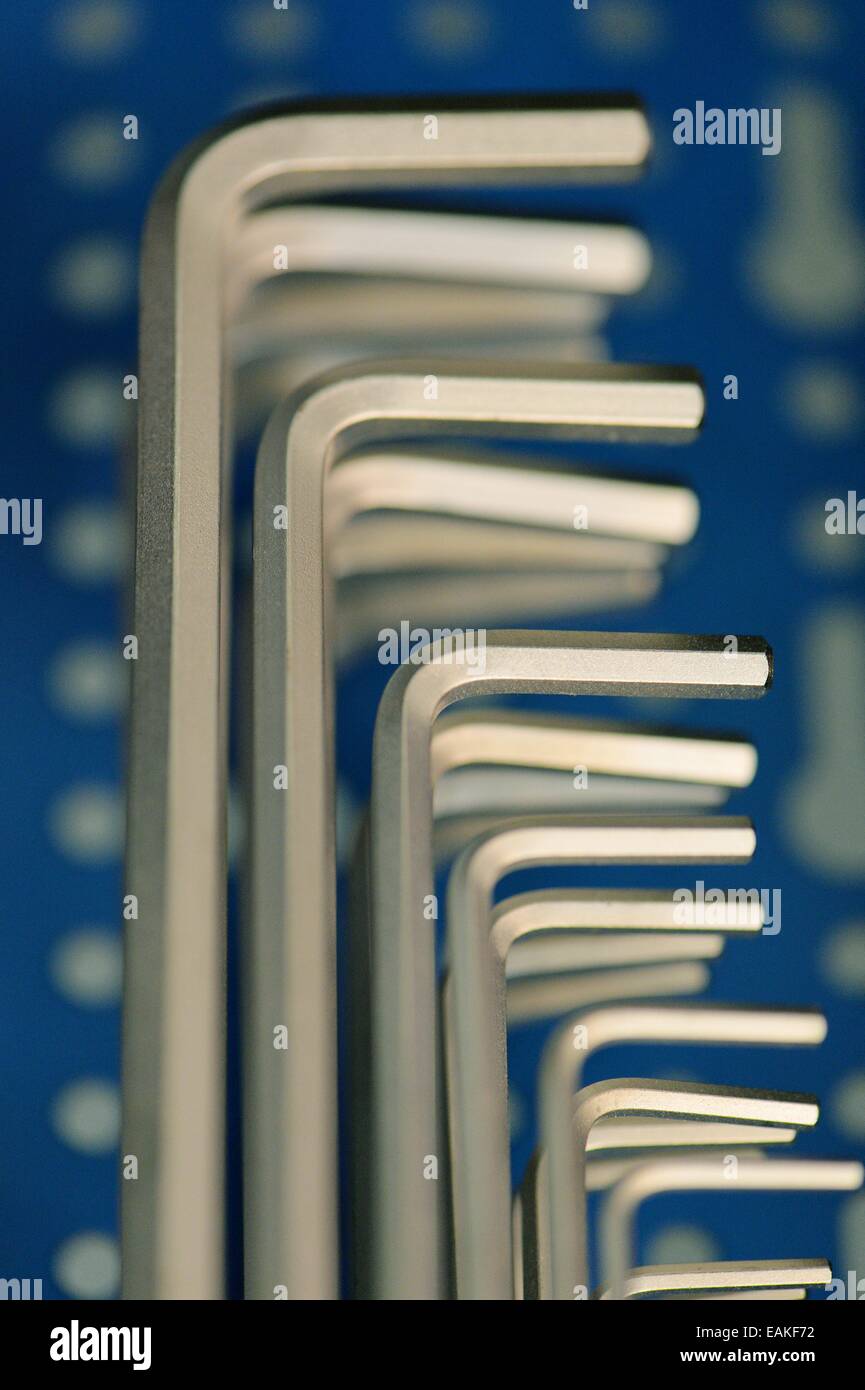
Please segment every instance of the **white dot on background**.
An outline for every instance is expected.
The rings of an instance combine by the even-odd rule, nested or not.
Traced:
[[[60,253],[50,271],[50,286],[55,299],[65,310],[88,317],[103,317],[123,309],[131,300],[134,288],[135,266],[131,251],[122,241],[106,235],[98,235],[81,240],[67,247]]]
[[[820,944],[820,966],[825,977],[841,994],[854,997],[865,996],[865,921],[852,921],[840,925],[824,935]]]
[[[757,17],[766,35],[782,48],[808,52],[830,45],[835,35],[834,19],[824,4],[818,4],[810,0],[764,0],[757,9]]]
[[[644,0],[603,0],[603,4],[589,7],[584,13],[575,13],[575,25],[585,24],[587,35],[612,54],[627,57],[644,55],[656,49],[664,39],[664,16],[657,4]],[[577,36],[583,32],[577,27]]]
[[[827,513],[826,508],[827,496],[814,496],[805,502],[793,519],[791,544],[799,562],[811,569],[829,574],[842,574],[855,571],[865,560],[865,541],[857,534],[832,534],[826,530]]]
[[[316,18],[309,6],[296,0],[290,0],[285,8],[275,9],[272,4],[249,7],[239,7],[227,15],[227,42],[232,49],[254,59],[281,59],[288,55],[295,55],[307,50],[315,37],[317,27]]]
[[[424,0],[411,6],[406,17],[408,37],[414,47],[423,53],[442,59],[456,59],[474,56],[488,40],[491,30],[489,9],[475,0]]]
[[[102,1232],[80,1232],[63,1242],[56,1251],[53,1262],[54,1278],[61,1289],[72,1298],[91,1299],[106,1299],[112,1297],[118,1290],[120,1271],[119,1251],[116,1240]]]
[[[54,801],[49,814],[49,828],[52,840],[60,851],[70,859],[86,863],[106,862],[118,856],[122,847],[124,825],[123,802],[116,788],[97,785],[82,784],[61,792]]]
[[[58,991],[75,1004],[86,1007],[102,1007],[116,1004],[120,997],[122,977],[122,948],[119,936],[104,928],[85,927],[68,932],[54,947],[50,960],[50,970],[53,981]]]
[[[113,1083],[96,1078],[81,1078],[70,1083],[57,1094],[52,1105],[52,1123],[57,1136],[70,1147],[80,1152],[96,1155],[108,1153],[117,1146],[120,1126],[120,1107],[118,1087]]]
[[[50,540],[52,561],[66,578],[82,584],[97,584],[114,582],[122,575],[128,552],[128,534],[119,509],[111,503],[91,502],[70,507],[55,521]]]
[[[56,384],[48,403],[48,424],[55,436],[65,444],[84,449],[115,447],[129,418],[129,403],[123,399],[122,372],[105,367],[86,367],[69,373]]]
[[[81,117],[60,129],[49,148],[49,164],[54,174],[63,181],[85,189],[107,188],[117,184],[133,170],[132,154],[137,149],[137,142],[124,140],[122,134],[122,118],[120,114],[109,115],[93,113]]]
[[[833,1121],[836,1128],[850,1140],[859,1141],[865,1140],[865,1069],[849,1072],[835,1087],[831,1097],[831,1106]]]
[[[140,30],[140,8],[129,0],[65,0],[64,4],[58,7],[53,22],[55,43],[65,56],[80,62],[101,62],[126,52],[135,41]]]
[[[718,1259],[721,1253],[713,1234],[697,1225],[680,1224],[667,1226],[656,1232],[647,1244],[646,1262],[653,1264],[671,1264],[683,1262],[704,1262]]]
[[[784,389],[784,402],[789,418],[798,431],[813,441],[828,444],[845,442],[861,430],[865,421],[865,401],[861,385],[855,375],[841,364],[819,361],[802,363],[790,373]]]
[[[117,645],[101,641],[84,641],[70,644],[57,653],[50,666],[48,679],[49,693],[53,704],[66,715],[79,719],[94,720],[109,718],[122,709],[128,684],[128,663],[124,662]]]

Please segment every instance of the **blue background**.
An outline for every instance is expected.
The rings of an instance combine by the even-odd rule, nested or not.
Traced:
[[[865,926],[861,808],[865,761],[861,685],[854,699],[847,677],[864,663],[863,538],[825,538],[824,501],[864,486],[862,78],[865,8],[853,0],[703,3],[594,0],[580,13],[566,0],[532,3],[299,0],[283,15],[262,0],[199,4],[149,0],[6,4],[2,117],[6,213],[0,262],[7,308],[2,396],[2,495],[44,498],[44,544],[35,547],[0,536],[1,728],[0,1084],[5,1127],[0,1153],[0,1276],[43,1277],[46,1297],[84,1291],[68,1273],[71,1240],[116,1232],[116,1153],[110,1134],[117,1076],[118,1012],[110,985],[99,1008],[57,983],[65,951],[84,927],[118,935],[122,673],[116,656],[122,626],[121,440],[134,421],[119,384],[135,367],[135,255],[147,199],[166,162],[190,139],[237,107],[273,97],[378,93],[634,89],[646,100],[658,152],[647,179],[626,188],[485,195],[465,205],[622,216],[646,229],[659,269],[644,296],[615,307],[607,330],[610,354],[622,360],[690,363],[704,373],[709,405],[704,435],[687,450],[595,448],[596,460],[687,479],[702,499],[701,532],[649,608],[578,619],[578,626],[763,634],[775,647],[776,686],[760,704],[680,705],[671,713],[696,727],[741,729],[759,745],[759,777],[728,809],[755,818],[760,847],[747,883],[783,889],[781,935],[728,946],[709,992],[720,999],[820,1004],[830,1016],[829,1042],[812,1053],[617,1048],[590,1065],[588,1080],[613,1073],[676,1075],[818,1092],[826,1106],[819,1132],[799,1141],[802,1152],[861,1156],[865,1147]],[[865,1276],[865,1209],[861,1200],[696,1196],[655,1201],[642,1221],[643,1259],[825,1255]],[[822,674],[849,691],[852,733],[836,802],[852,868],[839,875],[787,833],[790,783],[810,765],[812,735],[829,697],[805,698],[809,634],[843,619],[850,663]],[[799,198],[813,196],[822,214],[809,228],[802,275],[827,286],[821,304],[766,296],[753,262],[769,226],[785,160],[797,162]],[[674,147],[673,109],[706,105],[800,107],[817,147],[796,144],[794,123],[777,160],[750,148]],[[345,798],[360,804],[367,788],[369,736],[383,672],[372,660],[348,671],[340,689],[339,757]],[[532,1082],[544,1030],[527,1028],[512,1039],[516,1165],[522,1167],[533,1145]],[[85,1151],[68,1142],[67,1087],[104,1082]],[[91,1289],[110,1293],[112,1250],[102,1242]],[[794,208],[769,239],[773,256],[793,233]],[[840,242],[861,269],[842,284],[837,271]],[[670,884],[670,874],[620,873],[620,883]],[[139,140],[120,141],[121,118],[138,115]],[[724,887],[746,878],[720,869],[701,876]],[[721,398],[726,373],[738,376],[739,400]],[[826,174],[837,174],[837,198],[826,199]],[[111,975],[112,947],[104,943],[102,966]]]

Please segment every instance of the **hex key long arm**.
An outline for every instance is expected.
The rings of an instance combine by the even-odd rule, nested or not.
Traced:
[[[468,110],[449,98],[427,110],[298,107],[228,124],[191,147],[168,172],[151,206],[142,254],[138,495],[134,626],[140,653],[133,679],[125,892],[138,898],[138,921],[126,931],[123,1038],[123,1151],[138,1158],[139,1180],[122,1184],[121,1229],[124,1297],[220,1297],[224,1286],[224,984],[227,587],[225,562],[230,489],[223,484],[230,436],[230,401],[223,399],[223,274],[244,215],[265,203],[380,184],[563,176],[570,179],[639,170],[650,147],[646,118],[634,107],[549,103],[504,111],[483,100]],[[331,1256],[311,1273],[313,1285],[334,1287]]]
[[[610,1298],[619,1299],[625,1295],[628,1272],[633,1263],[633,1231],[639,1207],[652,1196],[671,1191],[771,1191],[853,1191],[862,1187],[865,1171],[861,1163],[850,1161],[802,1159],[738,1160],[734,1172],[722,1161],[697,1156],[650,1160],[630,1170],[612,1190],[603,1206],[600,1221],[600,1237],[603,1277]]]
[[[635,1042],[794,1046],[818,1046],[824,1041],[827,1027],[825,1017],[815,1010],[695,1004],[621,1005],[590,1010],[563,1020],[547,1043],[540,1069],[539,1091],[541,1149],[547,1165],[546,1184],[536,1180],[538,1296],[569,1299],[580,1268],[585,1266],[585,1152],[573,1143],[574,1094],[580,1091],[584,1066],[593,1052],[616,1043]],[[531,1253],[526,1253],[527,1275],[531,1266]],[[579,1030],[580,1046],[575,1046],[575,1029]]]
[[[512,1298],[513,1279],[508,1216],[511,1204],[506,1054],[505,952],[509,943],[508,927],[499,919],[492,934],[489,925],[495,887],[501,878],[518,869],[538,864],[747,862],[754,850],[754,833],[750,823],[740,818],[582,817],[516,822],[481,839],[462,853],[451,873],[448,895],[448,971],[443,1004],[447,1066],[457,1285],[458,1297],[473,1299]]]
[[[442,1199],[423,1172],[429,1156],[436,1153],[439,1107],[436,1055],[436,991],[434,951],[427,914],[433,893],[430,739],[433,722],[446,706],[470,695],[529,691],[578,694],[650,694],[706,696],[759,696],[771,680],[771,661],[763,642],[741,639],[736,660],[725,659],[723,639],[628,634],[492,633],[487,635],[484,672],[448,664],[439,649],[429,651],[427,664],[399,670],[388,684],[379,708],[374,739],[371,879],[372,887],[374,1223],[376,1288],[383,1297],[436,1298],[442,1291],[442,1266],[438,1240]]]

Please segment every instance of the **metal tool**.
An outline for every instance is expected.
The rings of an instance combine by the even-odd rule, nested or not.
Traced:
[[[263,208],[245,217],[228,266],[225,293],[229,303],[242,303],[252,289],[288,270],[392,279],[425,280],[534,287],[604,295],[632,295],[645,284],[651,265],[651,246],[639,230],[623,224],[408,209],[327,206],[314,203]]]
[[[262,205],[378,184],[459,182],[469,177],[504,181],[529,174],[549,178],[637,170],[649,151],[646,120],[635,107],[526,104],[503,112],[483,101],[470,110],[447,98],[433,110],[291,107],[226,125],[190,148],[168,172],[151,206],[142,258],[137,556],[134,628],[140,651],[133,683],[125,892],[138,900],[138,918],[126,931],[123,1067],[123,1151],[138,1158],[138,1181],[122,1183],[123,1292],[129,1298],[220,1297],[224,1257],[224,1036],[227,575],[226,564],[230,491],[223,477],[231,431],[229,402],[222,394],[224,371],[225,272],[245,218]],[[332,1218],[326,1214],[319,1258],[308,1250],[308,1290],[335,1290]],[[330,1109],[331,1085],[322,1101]]]
[[[762,1148],[792,1143],[798,1132],[790,1128],[682,1119],[639,1119],[615,1117],[595,1125],[587,1140],[586,1151],[590,1156],[585,1167],[586,1191],[592,1194],[608,1190],[634,1167],[661,1149],[665,1156],[690,1155],[694,1149],[721,1148],[726,1157],[743,1149],[753,1158],[763,1158]],[[538,1242],[536,1226],[537,1216],[536,1185],[531,1173],[538,1165],[536,1155],[529,1165],[521,1189],[514,1196],[512,1221],[514,1260],[514,1298],[523,1301],[527,1295],[523,1253],[529,1258],[529,1291],[537,1297],[535,1260]],[[694,1283],[689,1285],[683,1281],[677,1287],[699,1287],[701,1265],[675,1266],[694,1275]],[[584,1299],[590,1296],[587,1287],[574,1286],[574,1299]],[[594,1155],[618,1150],[620,1156],[600,1158]],[[602,1290],[596,1290],[592,1297],[608,1296]],[[651,1275],[656,1267],[648,1267],[644,1273]]]
[[[674,1115],[801,1128],[814,1127],[820,1114],[815,1098],[791,1093],[707,1085],[703,1083],[671,1082],[648,1079],[635,1080],[630,1078],[599,1082],[583,1088],[578,1094],[573,1105],[573,1141],[580,1165],[583,1165],[587,1137],[596,1121],[616,1114]],[[572,1299],[575,1288],[589,1287],[585,1230],[583,1226],[578,1231],[578,1248],[573,1266],[576,1276],[567,1296]],[[563,1298],[564,1290],[555,1283],[553,1292]],[[720,1175],[724,1162],[714,1165],[713,1171]],[[605,1281],[613,1285],[616,1281],[605,1271]],[[619,1188],[628,1182],[634,1173],[628,1172]],[[584,1177],[580,1174],[580,1192],[584,1191]],[[767,1160],[752,1165],[755,1172]],[[625,1274],[633,1261],[629,1261],[621,1273]],[[735,1159],[740,1168],[745,1160]],[[681,1160],[669,1159],[671,1165]],[[577,1226],[582,1216],[582,1203]]]
[[[775,1191],[854,1191],[862,1186],[865,1174],[862,1163],[848,1161],[804,1159],[738,1160],[734,1171],[722,1160],[694,1156],[686,1158],[653,1159],[635,1167],[615,1185],[604,1204],[600,1220],[600,1242],[604,1282],[610,1298],[619,1299],[626,1295],[628,1272],[633,1264],[634,1226],[640,1205],[651,1196],[670,1191]]]
[[[247,1087],[251,1110],[246,1171],[251,1181],[247,1257],[253,1288],[320,1289],[319,1278],[336,1272],[336,1176],[335,871],[333,837],[332,665],[328,637],[331,606],[327,569],[331,522],[326,503],[327,478],[343,453],[390,432],[555,434],[594,438],[618,431],[632,438],[680,438],[692,434],[702,416],[703,392],[690,374],[668,369],[614,367],[551,371],[461,363],[444,364],[434,373],[435,391],[430,395],[430,363],[367,365],[315,383],[275,413],[262,440],[256,476],[254,610],[254,792],[249,996],[256,1004],[246,1048],[261,1072]],[[271,1038],[275,1027],[286,1028],[284,1055],[276,1057]],[[277,766],[286,767],[286,786],[274,794]],[[278,512],[285,516],[285,530],[274,526]]]
[[[338,602],[337,655],[344,660],[372,645],[380,630],[394,620],[394,596],[399,595],[400,615],[411,615],[410,626],[463,626],[561,612],[573,616],[580,611],[646,602],[656,594],[666,546],[686,544],[692,537],[699,515],[695,496],[688,488],[551,469],[538,459],[505,466],[491,453],[434,454],[416,449],[354,455],[334,472],[328,502],[334,533],[335,569],[341,580]],[[404,509],[399,523],[374,514],[372,527],[358,525],[363,508],[379,513],[391,507]],[[404,514],[409,510],[439,514],[438,526],[419,532],[420,517]],[[573,527],[578,506],[591,518],[591,536]],[[521,544],[515,550],[516,525],[520,525]]]
[[[624,1298],[629,1299],[655,1294],[683,1294],[691,1299],[703,1291],[702,1297],[713,1297],[705,1290],[714,1289],[716,1297],[743,1299],[805,1298],[807,1287],[825,1287],[832,1279],[831,1267],[826,1260],[793,1259],[772,1261],[712,1261],[639,1267],[628,1272],[622,1292]],[[602,1286],[592,1297],[607,1301],[611,1296],[609,1288]]]
[[[476,354],[496,358],[526,357],[575,363],[606,360],[610,354],[600,331],[607,316],[607,301],[575,291],[572,284],[554,291],[480,285],[421,282],[401,283],[333,277],[298,278],[290,275],[274,283],[263,300],[259,295],[227,328],[227,350],[235,369],[237,391],[235,429],[238,439],[258,439],[273,405],[317,375],[375,354],[391,357],[417,352],[419,325],[423,325],[423,344],[435,356]]]
[[[510,1298],[513,1280],[507,1215],[511,1201],[507,1093],[504,958],[509,939],[499,920],[494,937],[488,926],[496,883],[514,870],[536,864],[747,862],[754,850],[754,832],[749,822],[740,818],[623,818],[583,816],[513,823],[468,847],[452,869],[448,895],[448,973],[443,998],[446,1041],[457,1287],[461,1298]],[[542,915],[543,902],[536,911],[543,930],[550,919]],[[523,911],[520,922],[524,934],[527,914]]]
[[[735,660],[724,658],[724,640],[635,634],[487,633],[483,672],[449,664],[434,646],[419,667],[402,667],[391,679],[380,704],[374,741],[371,878],[373,938],[372,1048],[374,1165],[373,1190],[376,1289],[384,1297],[436,1298],[442,1289],[442,1256],[438,1246],[442,1198],[423,1170],[437,1150],[439,1099],[437,1058],[435,961],[428,914],[433,897],[430,737],[435,718],[452,702],[470,695],[526,691],[555,693],[759,696],[770,682],[771,660],[763,642],[741,638]]]
[[[657,592],[664,545],[683,545],[693,537],[699,515],[695,496],[688,488],[553,469],[538,459],[505,465],[490,451],[431,452],[405,449],[354,454],[330,474],[327,509],[340,585],[337,603],[336,656],[344,660],[374,644],[377,634],[395,620],[394,599],[399,594],[399,616],[412,615],[408,627],[466,626],[478,620],[488,624],[523,615],[579,612],[648,601]],[[381,515],[367,535],[358,523],[364,512],[385,513],[401,508],[400,524],[383,525]],[[403,521],[420,521],[419,513],[436,515],[440,520],[421,543],[415,526],[403,530]],[[576,508],[586,506],[592,529],[591,537],[573,528]],[[527,542],[514,573],[505,555],[513,554],[518,525]],[[463,573],[453,547],[449,518],[467,530],[456,530],[464,549]],[[477,556],[479,551],[496,570],[476,575]],[[432,575],[422,573],[427,556],[437,559]],[[395,575],[401,559],[410,572]]]
[[[364,355],[415,352],[420,324],[427,349],[438,354],[460,348],[461,353],[523,353],[579,361],[607,355],[592,334],[606,317],[606,294],[632,294],[645,283],[652,260],[647,240],[638,230],[622,225],[486,215],[307,205],[266,209],[247,218],[228,270],[227,298],[235,308],[228,330],[229,353],[238,375],[238,430],[247,435],[263,422],[272,404],[313,376]],[[297,278],[298,272],[325,272],[312,280]]]
[[[793,1046],[817,1046],[825,1040],[827,1025],[824,1016],[815,1010],[696,1004],[655,1004],[649,1006],[636,1004],[613,1005],[574,1015],[562,1022],[548,1041],[540,1070],[539,1093],[541,1155],[533,1169],[537,1217],[531,1224],[537,1236],[537,1250],[524,1252],[527,1282],[537,1272],[536,1293],[539,1298],[570,1298],[580,1268],[585,1266],[585,1152],[575,1148],[573,1134],[574,1095],[579,1093],[586,1059],[599,1049],[619,1042],[635,1042]]]
[[[527,628],[557,620],[577,621],[581,614],[598,615],[647,605],[660,590],[660,577],[657,573],[629,572],[576,576],[570,571],[521,573],[484,576],[465,571],[431,579],[392,573],[381,579],[366,578],[340,583],[336,627],[336,657],[345,664],[375,649],[379,631],[392,626],[397,595],[401,612],[410,615],[410,627],[430,630],[437,628],[461,629],[498,627],[504,622],[518,622]]]
[[[431,765],[434,793],[458,769],[496,768],[504,776],[498,821],[518,808],[524,791],[518,772],[538,768],[567,770],[571,804],[574,798],[573,769],[584,766],[614,782],[629,774],[657,790],[674,778],[679,785],[710,779],[720,790],[749,783],[756,769],[756,753],[750,744],[729,737],[616,723],[579,720],[524,711],[464,707],[444,712],[431,733]],[[603,904],[599,893],[541,895],[514,901],[508,918],[503,905],[499,932],[509,933],[516,949],[501,952],[507,963],[520,961],[520,941],[531,934],[568,926],[570,937],[597,924],[651,931],[651,937],[618,937],[615,962],[620,967],[664,958],[685,961],[717,955],[722,939],[717,934],[683,933],[671,896],[622,892]],[[365,1295],[370,1242],[368,1200],[370,1079],[369,1075],[370,969],[368,854],[368,826],[366,822],[357,838],[351,873],[352,1137],[355,1188],[352,1200],[356,1275],[360,1294]],[[596,973],[591,983],[569,979],[561,982],[565,997],[536,997],[549,983],[515,984],[508,993],[508,1006],[512,1019],[575,1007],[598,999],[702,989],[707,979],[693,964],[674,972],[632,971],[628,980],[620,973],[613,983]],[[749,905],[742,926],[756,930],[763,922],[759,905]],[[471,809],[489,811],[485,785]],[[599,955],[599,943],[594,943],[598,965],[614,963],[612,956]],[[561,960],[560,969],[580,969],[583,962]],[[534,936],[535,948],[556,944]],[[668,926],[676,940],[657,929]]]

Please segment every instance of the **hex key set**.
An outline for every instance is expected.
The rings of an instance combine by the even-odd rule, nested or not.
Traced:
[[[675,910],[674,891],[624,888],[614,866],[745,864],[755,851],[755,831],[744,818],[707,814],[753,778],[757,757],[747,740],[646,724],[543,712],[537,697],[756,698],[771,684],[772,654],[762,638],[548,630],[551,620],[647,602],[698,524],[698,488],[637,476],[641,444],[688,443],[700,430],[706,402],[694,369],[599,362],[592,337],[614,295],[636,293],[647,277],[651,250],[638,232],[620,225],[328,205],[336,196],[449,185],[622,180],[640,173],[651,143],[640,105],[619,100],[445,101],[422,105],[269,109],[218,130],[179,159],[155,195],[143,248],[133,687],[125,892],[138,903],[125,937],[122,1153],[136,1155],[138,1178],[121,1186],[124,1297],[217,1299],[226,1296],[227,821],[231,622],[231,503],[237,442],[259,434],[253,511],[252,658],[247,669],[250,753],[242,787],[248,822],[240,911],[243,1292],[252,1299],[565,1299],[593,1286],[586,1192],[610,1189],[598,1235],[597,1297],[795,1295],[818,1280],[819,1259],[642,1269],[632,1248],[636,1205],[665,1183],[716,1190],[720,1149],[736,1158],[744,1190],[851,1190],[863,1180],[857,1164],[765,1159],[757,1146],[787,1142],[818,1119],[817,1102],[797,1094],[650,1078],[581,1083],[573,1029],[585,1029],[590,1052],[615,1039],[816,1045],[826,1022],[810,1010],[667,1003],[702,988],[728,934],[758,935],[764,922],[753,906],[712,928]],[[411,637],[381,695],[371,751],[371,800],[350,863],[349,989],[339,990],[334,671],[375,647],[390,627]],[[539,1072],[538,1152],[516,1193],[508,1152],[507,1027],[525,1017],[560,1019]],[[521,869],[572,868],[576,886],[495,899],[499,880]],[[594,467],[583,446],[616,442],[629,476]],[[581,866],[612,866],[608,889],[578,887]],[[575,444],[574,462],[522,448]],[[340,1062],[340,1028],[351,1036],[350,1059]]]

